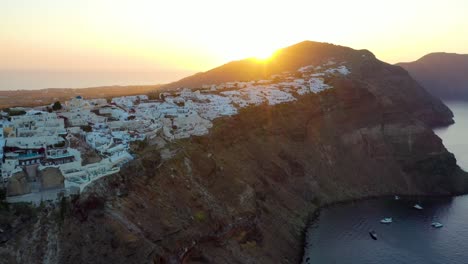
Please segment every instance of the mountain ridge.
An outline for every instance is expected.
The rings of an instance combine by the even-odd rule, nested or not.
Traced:
[[[465,72],[468,72],[468,54],[464,54],[441,52],[437,52],[428,54],[413,62],[400,63],[395,64],[406,69],[412,76],[415,79],[432,94],[444,100],[468,100],[468,77]]]
[[[313,64],[319,64],[333,56],[337,59],[348,58],[361,55],[376,57],[372,53],[367,50],[354,50],[348,47],[333,44],[310,41],[305,41],[277,50],[271,58],[263,61],[254,58],[250,58],[229,62],[205,72],[202,72],[162,86],[163,89],[186,88],[197,88],[203,85],[218,84],[224,82],[252,80],[259,80],[286,71],[294,71],[301,67]],[[302,56],[297,54],[309,54],[309,56]],[[360,52],[358,55],[352,52]]]

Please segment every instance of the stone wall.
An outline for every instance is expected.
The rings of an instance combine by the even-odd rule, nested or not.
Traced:
[[[31,187],[27,176],[25,172],[18,172],[14,174],[13,174],[9,181],[7,185],[7,194],[8,196],[12,196],[26,194],[31,192]]]
[[[61,172],[58,168],[46,168],[46,169],[39,171],[39,178],[42,185],[42,190],[48,189],[59,188],[63,188],[64,186],[64,177]]]

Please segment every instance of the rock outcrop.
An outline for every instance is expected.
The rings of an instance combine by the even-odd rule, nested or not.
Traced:
[[[304,62],[288,62],[289,67],[300,67],[312,64],[314,60],[347,60],[351,68],[352,74],[325,80],[335,88],[319,93],[301,96],[297,101],[272,106],[264,105],[244,108],[235,116],[215,119],[209,134],[174,141],[165,145],[151,144],[137,153],[138,158],[130,163],[116,175],[100,179],[73,203],[63,218],[52,230],[55,243],[51,249],[28,250],[19,233],[16,241],[21,240],[23,244],[8,243],[9,250],[0,249],[0,256],[23,255],[22,260],[53,261],[48,263],[299,263],[302,256],[303,233],[308,220],[315,210],[321,206],[338,201],[393,194],[408,195],[449,195],[466,192],[468,188],[468,176],[457,166],[454,156],[447,151],[440,140],[431,130],[431,126],[453,123],[451,111],[418,85],[403,69],[378,61],[369,51],[358,51],[330,45],[304,42],[295,47],[303,53],[294,56]],[[52,217],[45,215],[40,218],[48,225],[36,225],[36,233],[51,227]],[[334,50],[326,55],[305,52],[311,50]]]

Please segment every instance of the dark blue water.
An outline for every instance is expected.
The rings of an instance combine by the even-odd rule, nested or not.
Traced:
[[[321,264],[334,263],[354,263],[365,264],[369,263],[400,264],[443,264],[447,263],[460,264],[468,264],[468,195],[451,198],[429,198],[422,200],[411,198],[403,198],[397,201],[393,197],[342,204],[323,209],[318,217],[309,228],[307,234],[307,242],[303,263]],[[445,129],[435,131],[443,140],[447,148],[454,153],[460,166],[466,170],[468,166],[468,103],[446,103],[454,111],[456,124]],[[386,225],[380,223],[381,218],[392,217],[393,223]],[[445,226],[436,230],[431,226],[432,221],[440,222]],[[373,240],[369,235],[369,230],[375,230],[378,235],[378,240]],[[418,201],[425,209],[417,210],[412,207]]]
[[[457,263],[464,264],[468,263],[468,196],[421,201],[424,210],[417,210],[411,207],[415,204],[413,200],[402,200],[396,201],[390,198],[384,199],[363,201],[355,203],[339,205],[322,210],[318,218],[308,230],[306,252],[303,263],[389,263],[428,264]],[[380,219],[393,216],[393,223],[387,225],[379,223]],[[437,229],[430,226],[433,219],[443,223],[444,227]],[[375,230],[378,235],[378,240],[374,240],[368,235],[369,230]],[[310,258],[309,262],[304,261],[308,257]]]

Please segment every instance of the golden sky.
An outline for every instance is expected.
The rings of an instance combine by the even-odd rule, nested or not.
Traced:
[[[414,60],[430,52],[441,51],[463,53],[468,53],[468,0],[447,0],[443,1],[427,0],[327,0],[320,1],[284,0],[237,0],[233,1],[215,0],[119,0],[2,0],[0,4],[0,70],[95,71],[176,71],[193,72],[204,71],[232,60],[255,56],[263,57],[276,49],[305,40],[329,42],[359,49],[369,49],[380,59],[391,63]]]

